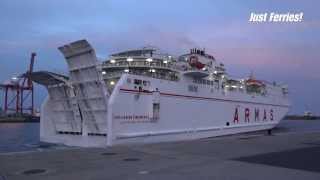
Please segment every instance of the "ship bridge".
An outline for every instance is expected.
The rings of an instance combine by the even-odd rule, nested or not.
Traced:
[[[114,57],[120,57],[137,56],[148,56],[152,57],[154,53],[156,50],[157,49],[149,48],[151,49],[147,48],[142,48],[144,49],[133,50],[125,51],[117,53],[112,54],[111,56]]]
[[[163,53],[159,53],[157,49],[153,48],[143,48],[141,49],[125,51],[113,54],[105,61],[103,62],[101,66],[103,78],[106,82],[109,92],[112,92],[112,89],[123,73],[129,73],[131,74],[147,76],[159,79],[162,79],[174,81],[178,80],[178,70],[174,68],[175,59],[171,56],[167,54]]]

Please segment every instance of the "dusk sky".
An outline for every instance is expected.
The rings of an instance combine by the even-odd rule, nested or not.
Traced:
[[[93,0],[30,0],[26,1],[16,0],[0,0],[0,82],[25,71],[29,63],[30,53],[34,51],[37,53],[35,70],[47,70],[57,72],[66,72],[67,67],[63,57],[57,49],[57,47],[75,40],[86,39],[93,45],[99,57],[105,58],[111,53],[122,50],[139,48],[148,45],[159,47],[163,51],[176,55],[182,54],[194,47],[205,48],[207,52],[226,65],[227,71],[234,77],[248,76],[252,70],[256,78],[288,84],[292,106],[291,113],[303,113],[307,108],[320,116],[320,12],[320,1],[316,0],[222,0],[160,0],[156,1],[144,0],[103,1]],[[302,22],[271,22],[255,23],[249,22],[250,12],[261,13],[300,13],[304,13]],[[45,89],[37,87],[36,92],[36,100],[38,108],[46,93]]]

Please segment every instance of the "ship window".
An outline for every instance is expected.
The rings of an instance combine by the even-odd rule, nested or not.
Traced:
[[[130,84],[131,84],[131,79],[129,78],[127,78],[127,83]]]
[[[143,84],[142,83],[142,80],[136,79],[134,79],[134,84],[139,85]]]
[[[148,81],[143,81],[143,85],[145,86],[149,86],[150,84],[150,82]]]
[[[188,88],[189,91],[192,92],[197,92],[198,90],[198,86],[193,85],[189,85]]]
[[[153,103],[153,120],[158,120],[160,117],[160,104],[158,103]]]

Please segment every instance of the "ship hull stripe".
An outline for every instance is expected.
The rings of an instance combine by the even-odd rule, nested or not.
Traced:
[[[160,92],[161,95],[167,96],[178,97],[194,99],[205,100],[219,101],[226,102],[246,103],[250,104],[265,105],[280,107],[291,107],[288,105],[279,105],[275,104],[263,103],[248,101],[233,100],[227,99],[214,98],[206,97],[197,96],[183,95],[179,94],[167,93]],[[137,90],[129,89],[120,88],[120,91],[122,91],[130,93],[141,93],[151,95],[152,93],[152,91],[141,91]]]

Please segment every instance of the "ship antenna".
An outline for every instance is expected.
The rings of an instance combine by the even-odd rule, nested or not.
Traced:
[[[250,72],[250,74],[249,78],[251,79],[255,79],[254,74],[252,69]]]

